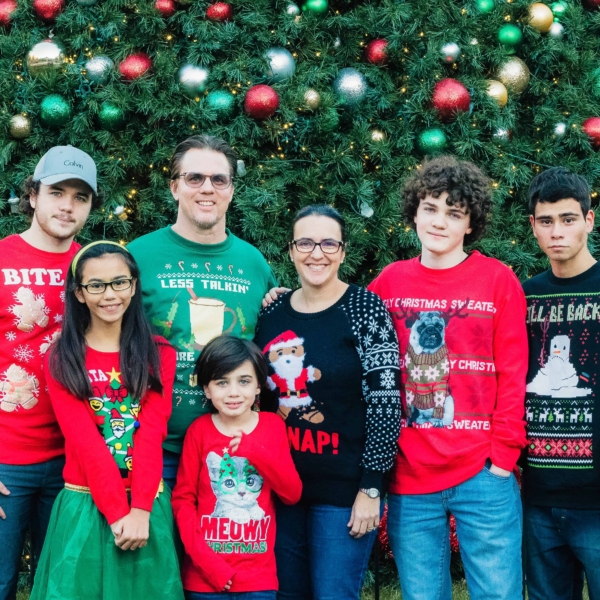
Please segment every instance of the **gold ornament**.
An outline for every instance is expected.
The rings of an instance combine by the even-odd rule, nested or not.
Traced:
[[[506,87],[510,91],[518,94],[524,91],[529,83],[530,77],[530,73],[526,64],[520,59],[516,57],[512,57],[501,66],[497,73],[498,78]]]
[[[373,129],[371,132],[371,137],[372,141],[376,142],[380,142],[386,140],[386,133],[378,129]]]
[[[506,105],[508,98],[508,93],[506,88],[504,84],[499,81],[493,80],[487,80],[487,95],[495,100],[499,107],[502,108]]]
[[[31,133],[31,123],[28,117],[21,115],[15,115],[10,119],[9,130],[10,134],[13,138],[18,139],[22,139],[28,137]]]
[[[529,10],[529,17],[528,24],[539,32],[544,33],[548,32],[552,25],[554,18],[552,11],[548,5],[539,2],[537,2],[530,5]]]
[[[62,47],[50,38],[34,45],[27,55],[26,61],[29,72],[33,75],[37,75],[43,73],[47,73],[61,68],[65,61],[65,56]]]
[[[304,102],[307,108],[314,110],[320,106],[321,102],[321,97],[319,93],[314,89],[310,88],[305,92],[304,97]]]

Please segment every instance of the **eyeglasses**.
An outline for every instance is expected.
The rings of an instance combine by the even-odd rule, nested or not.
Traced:
[[[200,188],[204,183],[207,178],[209,178],[214,189],[222,189],[226,189],[231,186],[233,179],[230,175],[218,174],[207,176],[200,173],[186,172],[172,178],[172,180],[180,178],[184,178],[185,184],[192,188]]]
[[[121,278],[107,282],[94,282],[86,284],[80,284],[80,287],[85,289],[90,294],[103,294],[109,285],[115,292],[124,291],[130,288],[132,284],[133,277],[128,278]]]
[[[299,252],[304,253],[312,253],[316,246],[319,246],[322,252],[326,254],[333,254],[337,253],[339,249],[345,247],[345,242],[339,241],[332,239],[326,239],[318,243],[311,239],[307,238],[303,238],[298,240],[294,240],[290,242],[290,246],[294,245]]]

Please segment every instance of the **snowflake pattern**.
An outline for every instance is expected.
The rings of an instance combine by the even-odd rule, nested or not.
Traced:
[[[238,274],[243,275],[244,271],[243,273],[243,269],[239,268],[241,269],[238,269]]]
[[[443,407],[445,402],[446,396],[445,392],[441,391],[439,391],[434,393],[434,402],[436,407]]]
[[[394,375],[391,370],[387,369],[381,374],[381,386],[387,389],[391,389],[394,385],[395,381],[394,380]]]
[[[177,374],[177,380],[179,381],[183,381],[184,379],[184,378],[183,374]]]
[[[419,380],[423,375],[423,370],[418,366],[416,366],[412,369],[411,374],[411,378],[414,380]]]
[[[66,295],[64,290],[60,292],[60,299],[64,304],[66,297]]]
[[[371,333],[376,333],[379,327],[377,322],[372,316],[369,321],[368,328]]]
[[[62,323],[63,319],[63,316],[60,314],[55,314],[53,318],[55,323]]]
[[[190,399],[189,402],[190,405],[194,405],[196,404],[196,400],[194,399]]]
[[[165,269],[170,269],[168,270],[172,269],[172,265],[170,263],[166,263],[168,264],[165,264]]]
[[[197,269],[198,268],[198,264],[196,263],[192,263],[191,266],[193,269]]]
[[[413,404],[415,397],[415,395],[413,391],[407,390],[406,393],[406,402],[408,406],[411,406]]]
[[[426,377],[428,381],[435,381],[439,378],[440,374],[440,373],[436,366],[429,366],[425,372],[425,377]]]
[[[222,271],[223,270],[223,266],[219,264],[218,266],[217,264],[217,269],[218,271]]]
[[[11,331],[10,331],[6,333],[5,336],[7,340],[12,342],[13,341],[16,339],[16,333]]]
[[[444,374],[448,374],[450,370],[449,362],[448,359],[443,359],[445,360],[441,363],[441,367],[444,373]]]
[[[20,345],[14,350],[13,355],[17,360],[24,362],[29,362],[33,358],[34,354],[33,350],[26,344]]]

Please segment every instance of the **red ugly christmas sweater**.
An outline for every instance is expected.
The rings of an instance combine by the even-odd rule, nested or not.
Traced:
[[[51,376],[49,369],[49,356],[45,358],[44,366],[50,398],[65,439],[66,462],[63,474],[66,484],[88,487],[95,504],[110,525],[129,513],[130,507],[151,511],[161,481],[162,469],[162,445],[167,433],[167,424],[172,408],[171,396],[176,364],[176,351],[162,338],[156,338],[159,348],[163,394],[150,389],[141,400],[132,397],[123,383],[119,352],[101,352],[88,347],[86,357],[86,365],[92,386],[93,396],[84,401],[77,398]],[[129,488],[131,493],[131,505],[126,495]]]
[[[197,592],[221,592],[228,581],[233,581],[229,592],[247,592],[277,590],[278,584],[274,552],[275,534],[275,516],[273,493],[277,494],[285,504],[294,504],[300,500],[302,485],[292,460],[284,422],[275,414],[260,412],[257,427],[249,434],[244,436],[235,454],[229,454],[230,438],[219,432],[213,423],[212,415],[201,416],[190,427],[185,438],[182,456],[172,500],[174,514],[186,551],[182,575],[184,590]]]
[[[64,291],[67,269],[80,246],[74,242],[66,253],[55,253],[39,250],[23,240],[20,235],[11,235],[0,241],[0,435],[1,445],[0,462],[7,464],[33,464],[47,461],[64,454],[64,441],[50,402],[43,375],[43,355],[59,333],[64,309]]]
[[[528,357],[525,298],[518,280],[508,267],[475,251],[459,265],[448,269],[430,269],[422,265],[419,257],[391,264],[370,284],[369,289],[381,297],[393,318],[399,341],[402,378],[402,431],[390,489],[392,493],[413,494],[434,493],[462,483],[480,471],[488,458],[499,467],[511,471],[525,445],[524,398]]]

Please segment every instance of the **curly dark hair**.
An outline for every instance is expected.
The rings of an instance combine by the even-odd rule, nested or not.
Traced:
[[[34,210],[30,202],[30,196],[32,192],[38,194],[40,190],[40,181],[35,181],[31,175],[23,183],[20,197],[19,206],[20,212],[31,218],[34,214]],[[92,191],[92,206],[91,211],[101,206],[104,200],[104,196],[101,190],[97,193]]]
[[[450,206],[457,206],[465,208],[470,220],[471,233],[467,234],[464,241],[465,245],[471,244],[483,236],[492,204],[490,179],[473,163],[465,161],[458,161],[452,156],[442,156],[425,162],[420,170],[406,180],[402,193],[403,201],[402,209],[405,222],[415,229],[414,219],[421,200],[429,195],[437,199],[444,192],[448,192],[446,203]]]

